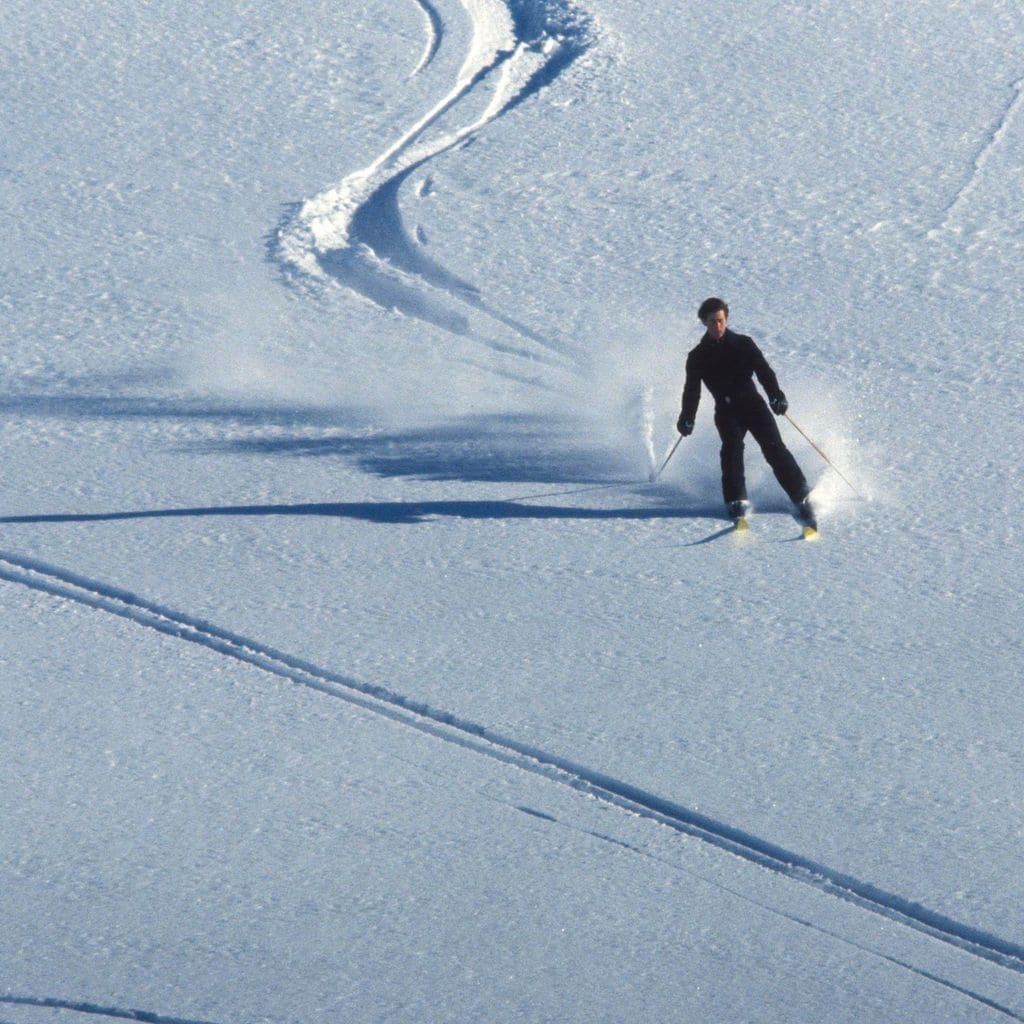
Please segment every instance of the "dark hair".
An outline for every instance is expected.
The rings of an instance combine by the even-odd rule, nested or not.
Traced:
[[[714,313],[723,310],[728,318],[729,312],[729,307],[721,298],[713,297],[708,297],[700,306],[698,312],[698,317],[701,323],[706,323],[708,318]]]

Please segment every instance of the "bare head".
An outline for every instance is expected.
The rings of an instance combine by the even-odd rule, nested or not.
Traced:
[[[705,326],[708,334],[713,340],[720,340],[724,335],[728,323],[729,311],[728,305],[720,298],[712,297],[705,300],[701,305],[698,311],[698,317]]]

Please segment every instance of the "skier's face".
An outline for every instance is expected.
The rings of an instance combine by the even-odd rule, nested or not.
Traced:
[[[710,314],[705,321],[705,325],[709,336],[714,340],[719,340],[723,337],[726,330],[728,315],[724,310],[719,310]]]

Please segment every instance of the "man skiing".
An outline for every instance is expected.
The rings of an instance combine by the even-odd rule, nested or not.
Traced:
[[[730,518],[742,525],[748,507],[743,457],[745,434],[752,434],[780,484],[796,506],[798,515],[808,526],[815,527],[815,514],[808,497],[810,488],[796,460],[786,447],[771,413],[780,416],[786,412],[788,403],[769,364],[752,339],[728,329],[729,308],[723,299],[712,297],[701,303],[697,316],[707,329],[699,344],[688,353],[681,411],[677,424],[678,431],[684,437],[692,434],[703,382],[715,399],[715,424],[721,439],[721,462],[723,495]],[[754,374],[768,396],[768,406],[757,390],[753,381]]]

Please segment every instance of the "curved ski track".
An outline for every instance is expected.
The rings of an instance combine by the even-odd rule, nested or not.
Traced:
[[[118,616],[146,628],[196,644],[281,678],[343,700],[430,735],[542,777],[706,843],[771,872],[810,887],[999,966],[1024,975],[1024,947],[998,935],[955,920],[901,896],[844,873],[624,781],[392,691],[325,669],[204,621],[148,601],[129,592],[14,553],[0,551],[0,579]]]
[[[414,0],[422,11],[426,21],[427,33],[427,42],[422,56],[418,64],[410,74],[410,78],[415,77],[429,65],[439,49],[443,26],[439,13],[430,0]]]
[[[592,45],[592,20],[569,0],[460,0],[472,23],[472,42],[456,82],[447,93],[367,167],[347,175],[340,184],[306,201],[278,231],[273,251],[286,270],[298,272],[313,280],[334,280],[383,308],[394,309],[459,336],[474,337],[465,307],[481,313],[516,337],[514,342],[479,337],[494,353],[574,372],[580,357],[569,345],[547,338],[487,303],[476,286],[458,277],[425,254],[419,233],[415,239],[404,226],[398,201],[399,191],[406,178],[432,160],[472,141],[488,125],[543,89]],[[481,91],[484,84],[492,90],[484,112],[439,136],[426,139],[427,132]],[[427,67],[444,41],[446,27],[432,0],[416,0],[427,18],[428,46],[413,75]]]

